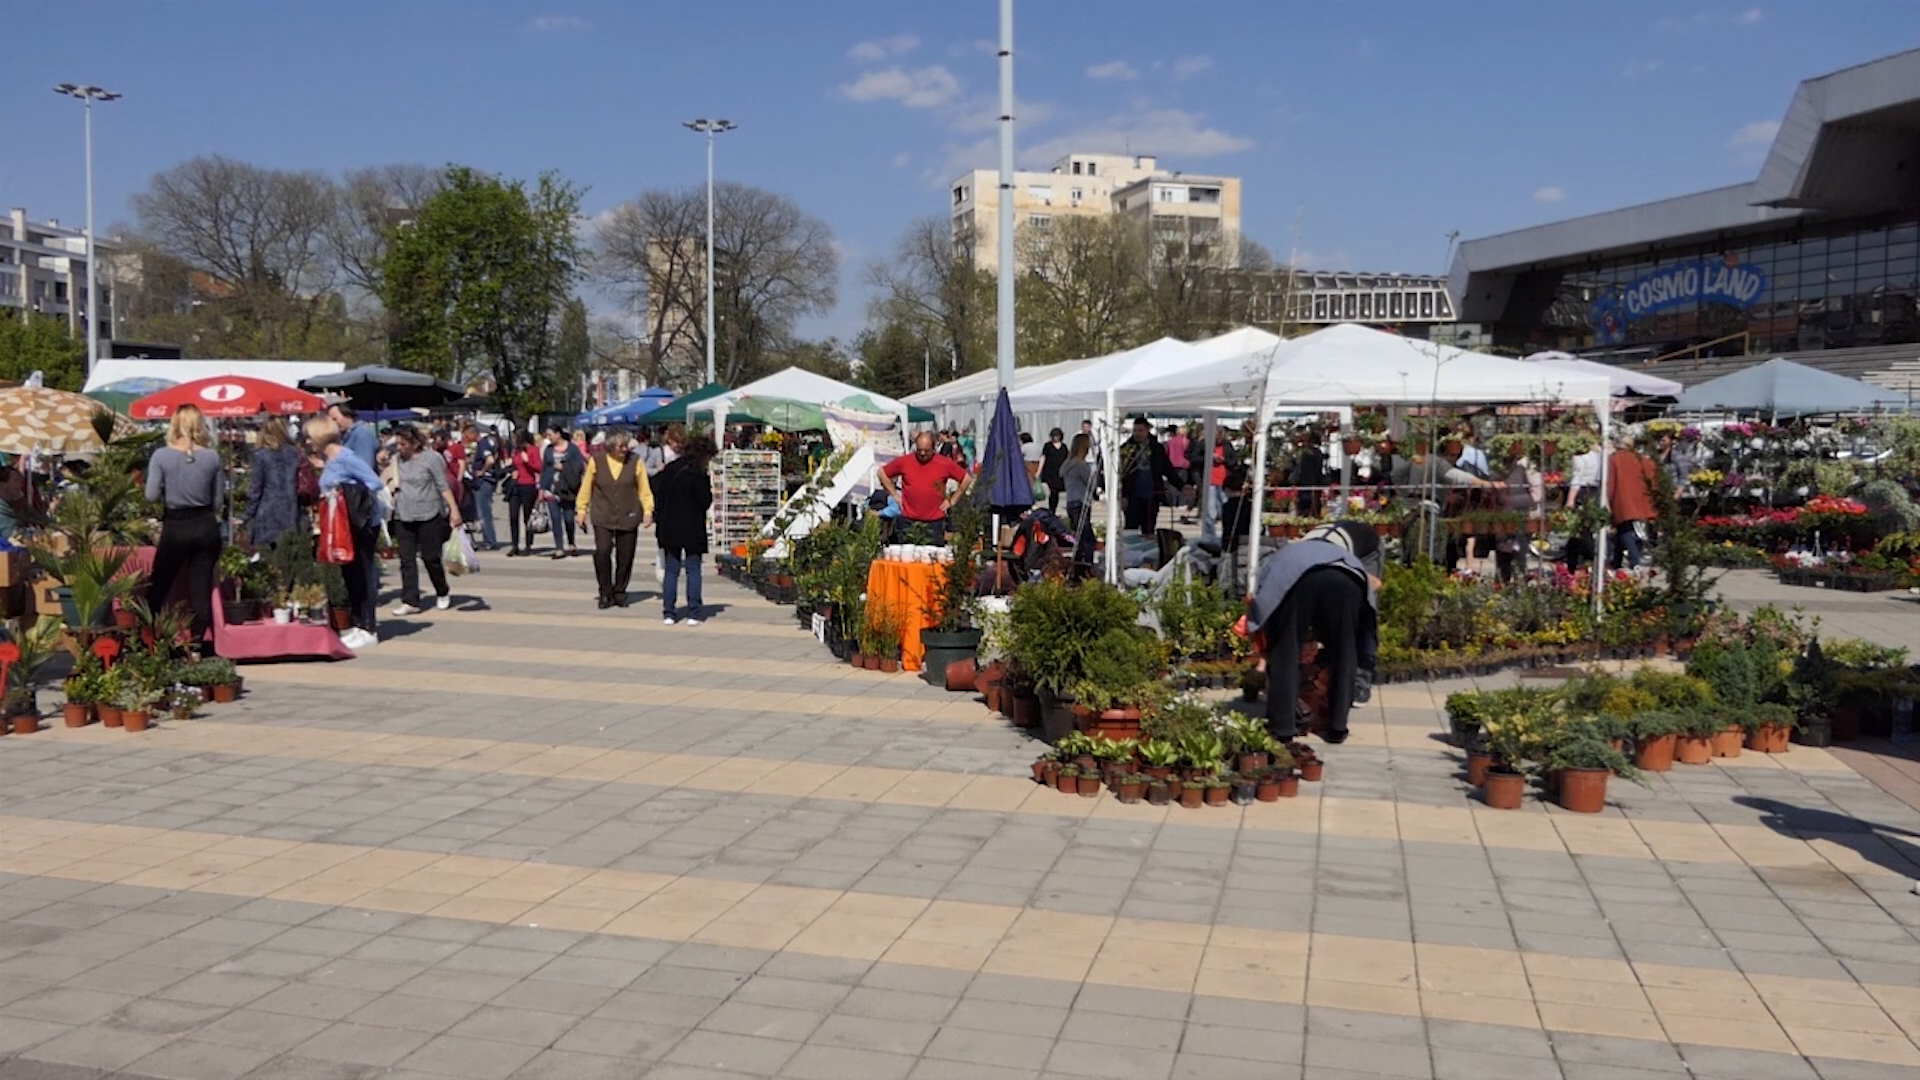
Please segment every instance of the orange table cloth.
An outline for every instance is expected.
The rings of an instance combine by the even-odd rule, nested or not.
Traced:
[[[923,664],[925,651],[921,641],[921,629],[935,622],[939,613],[939,596],[944,587],[945,564],[876,560],[870,564],[867,592],[867,610],[885,609],[894,612],[904,627],[901,644],[901,668],[907,671],[919,671]]]

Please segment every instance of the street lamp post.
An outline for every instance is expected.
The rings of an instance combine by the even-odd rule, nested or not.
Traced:
[[[91,123],[92,106],[95,101],[106,102],[116,100],[123,95],[95,86],[83,84],[62,83],[54,86],[55,92],[82,100],[84,108],[85,202],[86,231],[85,258],[87,267],[86,296],[87,337],[86,350],[86,372],[90,375],[98,357],[98,277],[96,266]]]
[[[683,122],[685,127],[705,134],[707,143],[706,182],[707,220],[706,224],[705,339],[706,382],[711,385],[715,380],[714,314],[714,214],[713,185],[714,135],[736,129],[738,125],[726,119],[698,118],[689,122]]]

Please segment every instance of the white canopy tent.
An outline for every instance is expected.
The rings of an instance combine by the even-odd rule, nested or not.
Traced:
[[[1472,352],[1436,343],[1415,340],[1353,324],[1341,324],[1287,341],[1265,353],[1227,357],[1198,367],[1132,381],[1114,390],[1115,406],[1132,409],[1214,409],[1252,411],[1259,417],[1254,476],[1265,477],[1268,439],[1264,436],[1276,413],[1309,407],[1349,409],[1356,404],[1402,405],[1481,404],[1500,402],[1591,402],[1600,417],[1603,443],[1607,439],[1612,388],[1608,378]],[[1255,529],[1249,541],[1249,582],[1257,565],[1261,530]],[[1253,519],[1259,522],[1265,481],[1255,485]],[[1607,491],[1603,454],[1602,495]]]
[[[1678,397],[1684,388],[1681,383],[1644,372],[1579,358],[1565,352],[1549,351],[1531,354],[1523,359],[1528,363],[1546,365],[1563,371],[1584,373],[1609,378],[1614,397]]]
[[[260,379],[289,387],[297,387],[302,380],[319,376],[337,374],[345,370],[345,363],[283,360],[182,360],[135,358],[103,358],[94,362],[83,390],[87,392],[108,389],[119,383],[137,380],[151,380],[176,385],[208,378],[225,377],[244,377]]]
[[[908,407],[905,402],[796,367],[791,367],[689,406],[689,413],[700,412],[724,417],[736,400],[753,396],[785,398],[813,405],[837,404],[855,395],[867,397],[884,412],[897,416],[903,433],[908,430]]]
[[[1055,410],[1092,413],[1103,453],[1108,528],[1107,562],[1109,578],[1118,576],[1120,520],[1117,394],[1125,387],[1141,380],[1171,378],[1208,364],[1209,354],[1194,345],[1163,337],[1147,344],[1108,356],[1009,394],[1015,413],[1042,410]]]
[[[1193,342],[1193,346],[1216,359],[1243,355],[1272,349],[1284,340],[1281,336],[1249,325],[1212,337]]]
[[[983,437],[995,406],[999,388],[997,370],[986,369],[901,399],[910,405],[935,413],[937,427],[959,431],[971,429]],[[1095,362],[1099,357],[1061,362],[1057,364],[1015,368],[1014,389],[1032,385]],[[1042,427],[1063,426],[1061,417],[1054,413],[1020,415],[1016,414],[1024,430],[1035,432],[1037,438]]]

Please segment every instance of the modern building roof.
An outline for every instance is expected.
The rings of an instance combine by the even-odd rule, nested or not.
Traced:
[[[1507,291],[1477,277],[1516,273],[1553,264],[1726,235],[1733,236],[1808,216],[1864,216],[1920,206],[1920,52],[1919,48],[1808,80],[1799,85],[1755,181],[1623,208],[1462,242],[1450,270],[1449,285],[1465,322],[1497,318]]]

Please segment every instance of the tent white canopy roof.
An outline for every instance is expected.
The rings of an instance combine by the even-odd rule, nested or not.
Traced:
[[[132,358],[128,359],[100,359],[95,361],[83,390],[90,391],[100,390],[121,382],[144,379],[164,381],[176,385],[208,378],[237,376],[260,379],[293,388],[304,379],[343,372],[346,365],[340,362],[317,362],[286,360],[184,360]]]
[[[1240,356],[1270,350],[1285,340],[1280,336],[1256,327],[1248,326],[1229,331],[1219,335],[1193,342],[1193,346],[1215,359]]]
[[[693,410],[705,413],[730,408],[733,401],[748,397],[768,397],[785,398],[813,405],[834,405],[856,395],[865,396],[884,411],[898,416],[905,431],[909,407],[900,400],[796,367],[790,367],[693,405]]]
[[[1014,411],[1057,410],[1103,411],[1119,403],[1116,396],[1121,388],[1143,379],[1179,378],[1181,374],[1206,365],[1210,357],[1194,345],[1165,337],[1142,346],[1104,357],[1028,386],[1017,389],[1010,396]]]
[[[1286,341],[1270,353],[1235,356],[1129,383],[1116,391],[1115,403],[1122,408],[1181,409],[1251,409],[1264,398],[1269,409],[1303,405],[1394,404],[1571,401],[1609,403],[1612,389],[1607,379],[1421,341],[1353,324],[1341,324]]]
[[[1613,395],[1617,397],[1635,396],[1646,397],[1678,397],[1684,388],[1681,383],[1644,372],[1579,358],[1565,352],[1548,351],[1532,354],[1524,358],[1525,362],[1546,365],[1563,370],[1607,377],[1610,381]]]
[[[996,369],[989,368],[902,398],[908,404],[932,410],[955,404],[971,404],[995,399],[998,391],[998,374]],[[1014,388],[1028,386],[1095,362],[1095,358],[1067,361],[1054,364],[1015,368]]]

